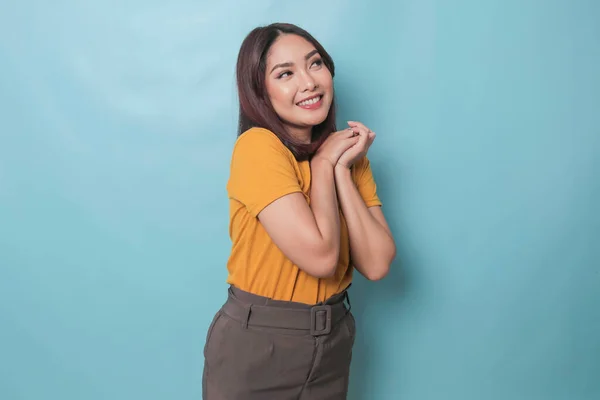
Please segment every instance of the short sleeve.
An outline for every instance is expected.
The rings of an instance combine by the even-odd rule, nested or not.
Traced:
[[[353,168],[354,180],[357,186],[359,192],[367,207],[378,206],[382,206],[382,203],[377,193],[377,187],[368,158],[365,156],[354,165]]]
[[[293,155],[273,133],[267,130],[257,128],[253,128],[240,136],[236,142],[231,159],[230,174],[227,189],[229,197],[243,204],[254,218],[268,205],[282,196],[296,192],[302,192],[294,164]]]

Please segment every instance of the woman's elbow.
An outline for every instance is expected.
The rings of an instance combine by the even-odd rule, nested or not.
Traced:
[[[370,281],[377,281],[381,280],[387,276],[389,272],[390,268],[390,264],[386,264],[382,265],[378,265],[380,266],[375,265],[364,273],[365,278],[369,280]]]
[[[324,257],[318,261],[319,268],[317,270],[317,278],[331,278],[336,272],[339,261],[339,252],[332,252]]]
[[[388,253],[388,257],[383,257],[379,260],[376,260],[366,272],[364,275],[368,280],[372,281],[376,281],[381,280],[387,276],[391,268],[391,264],[392,264],[396,256],[396,249],[394,245]]]
[[[330,278],[335,275],[339,260],[339,251],[330,250],[321,254],[313,254],[304,261],[303,265],[298,265],[298,267],[314,277],[324,279]]]

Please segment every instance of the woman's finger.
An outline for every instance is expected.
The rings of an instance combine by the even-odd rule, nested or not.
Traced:
[[[354,121],[348,121],[349,126],[356,127],[358,127],[368,132],[370,131],[370,129],[360,122]]]
[[[358,136],[354,136],[356,137],[351,137],[344,140],[344,146],[346,150],[347,150],[355,146],[359,143],[360,137]]]
[[[366,135],[363,131],[359,137],[359,139],[358,143],[363,151],[367,149],[369,145],[369,138],[367,133]]]
[[[353,128],[355,132],[362,136],[368,136],[368,130],[361,126],[358,125]]]
[[[375,132],[369,131],[369,138],[371,144],[374,140],[376,136]]]
[[[341,131],[336,132],[337,136],[339,136],[344,139],[347,138],[355,136],[356,134],[352,128],[348,128]]]

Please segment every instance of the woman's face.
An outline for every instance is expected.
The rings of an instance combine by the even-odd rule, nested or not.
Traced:
[[[311,43],[298,35],[283,34],[273,43],[267,56],[266,69],[266,89],[273,107],[275,111],[288,126],[292,134],[301,135],[302,138],[310,140],[310,133],[312,127],[321,123],[326,119],[333,99],[333,80],[330,72],[323,62],[320,55]]]

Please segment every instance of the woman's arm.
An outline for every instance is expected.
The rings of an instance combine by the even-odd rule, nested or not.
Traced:
[[[308,205],[302,193],[293,193],[282,197],[266,207],[258,216],[261,223],[273,241],[292,262],[310,275],[318,277],[328,277],[333,275],[338,263],[340,243],[340,226],[338,205],[335,186],[333,167],[330,163],[324,160],[313,160],[311,164],[312,177],[311,192],[311,206]]]
[[[291,193],[277,199],[265,207],[258,215],[259,220],[274,243],[278,246],[285,256],[301,269],[315,277],[330,277],[335,273],[338,263],[340,247],[340,230],[339,211],[334,174],[334,167],[341,155],[358,141],[349,130],[332,133],[311,161],[311,182],[310,205],[306,201],[302,193]]]
[[[392,262],[396,254],[396,247],[392,234],[380,206],[367,207],[352,178],[351,171],[348,167],[338,164],[335,168],[335,178],[340,205],[348,227],[352,262],[357,270],[369,280],[379,280],[386,276],[389,271]]]
[[[357,270],[369,280],[379,280],[386,276],[396,255],[396,247],[393,237],[380,206],[368,207],[352,177],[351,167],[366,156],[368,150],[375,138],[375,133],[370,130],[362,124],[358,122],[349,121],[350,128],[359,135],[357,144],[348,149],[340,158],[335,168],[335,178],[339,201],[348,227],[349,232],[351,259]]]

